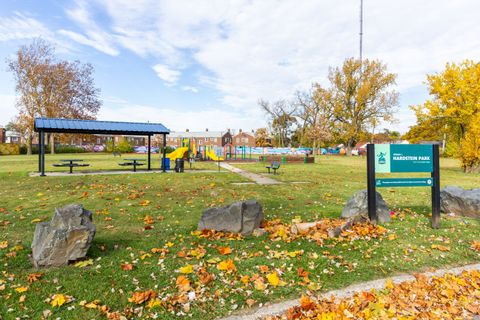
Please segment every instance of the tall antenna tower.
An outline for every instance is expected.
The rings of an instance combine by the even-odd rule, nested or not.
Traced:
[[[360,0],[360,23],[359,42],[359,55],[360,63],[362,64],[363,46],[363,0]]]

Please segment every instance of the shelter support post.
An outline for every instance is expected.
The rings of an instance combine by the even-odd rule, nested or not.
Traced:
[[[162,164],[162,170],[165,174],[166,170],[166,146],[167,148],[166,139],[166,134],[163,134],[163,147]]]
[[[440,227],[440,176],[439,153],[439,145],[433,145],[433,172],[430,174],[433,179],[433,186],[431,187],[432,199],[432,228],[437,229]]]
[[[41,172],[40,176],[45,176],[45,134],[43,130],[41,131],[40,132],[40,146],[39,150],[40,156],[40,166]]]
[[[41,159],[40,144],[40,134],[39,132],[38,141],[38,171],[40,174],[41,170]]]
[[[151,135],[148,135],[148,170],[151,170]]]
[[[368,215],[370,220],[372,224],[377,224],[377,209],[376,196],[375,173],[375,144],[368,144],[367,147],[367,188],[368,210]]]

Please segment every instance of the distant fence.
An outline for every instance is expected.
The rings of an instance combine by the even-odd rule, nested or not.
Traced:
[[[1,143],[0,146],[0,155],[19,155],[20,153],[20,146],[17,144],[5,143]]]

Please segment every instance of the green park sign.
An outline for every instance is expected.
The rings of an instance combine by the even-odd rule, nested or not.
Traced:
[[[433,178],[391,178],[387,179],[377,179],[375,180],[376,184],[376,187],[432,187],[434,183]]]
[[[440,220],[440,180],[439,157],[439,149],[438,145],[385,144],[367,144],[367,180],[368,202],[368,214],[372,223],[376,223],[377,219],[376,187],[430,187],[432,195],[432,228],[439,228]],[[420,178],[383,178],[376,179],[376,173],[400,173],[403,172],[423,172],[430,173],[430,177]]]
[[[376,159],[375,166],[375,172],[378,173],[405,172],[433,172],[433,152],[432,145],[415,145],[393,144],[379,144],[375,146],[375,155]]]

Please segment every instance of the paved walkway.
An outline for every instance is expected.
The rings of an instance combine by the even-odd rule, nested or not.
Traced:
[[[71,174],[68,172],[61,171],[49,172],[45,172],[46,176],[78,176],[99,175],[106,175],[129,174],[143,174],[160,173],[164,173],[160,170],[140,170],[135,172],[132,170],[111,170],[109,171],[91,171],[89,172],[75,171]],[[218,173],[218,170],[191,170],[185,169],[184,173]],[[29,175],[31,177],[37,177],[41,175],[37,172],[30,172]],[[165,173],[176,173],[171,170]]]
[[[407,274],[383,279],[375,280],[362,283],[354,284],[343,289],[333,290],[322,294],[323,297],[329,297],[333,295],[338,298],[351,297],[355,292],[364,291],[369,291],[372,289],[379,290],[384,288],[387,280],[392,280],[393,283],[397,283],[407,281],[411,281],[416,280],[414,276]],[[273,304],[267,304],[260,308],[249,310],[248,313],[234,315],[222,319],[224,320],[254,320],[261,319],[267,316],[283,314],[290,308],[300,304],[299,299],[295,299]],[[480,270],[480,264],[475,264],[447,269],[439,269],[433,272],[428,272],[424,273],[427,277],[438,276],[442,276],[446,273],[459,274],[464,271],[475,270]]]
[[[266,177],[259,174],[254,173],[250,172],[234,167],[227,163],[221,161],[220,166],[223,168],[234,173],[236,173],[248,179],[253,181],[258,184],[265,185],[282,184],[282,182],[277,180]]]

